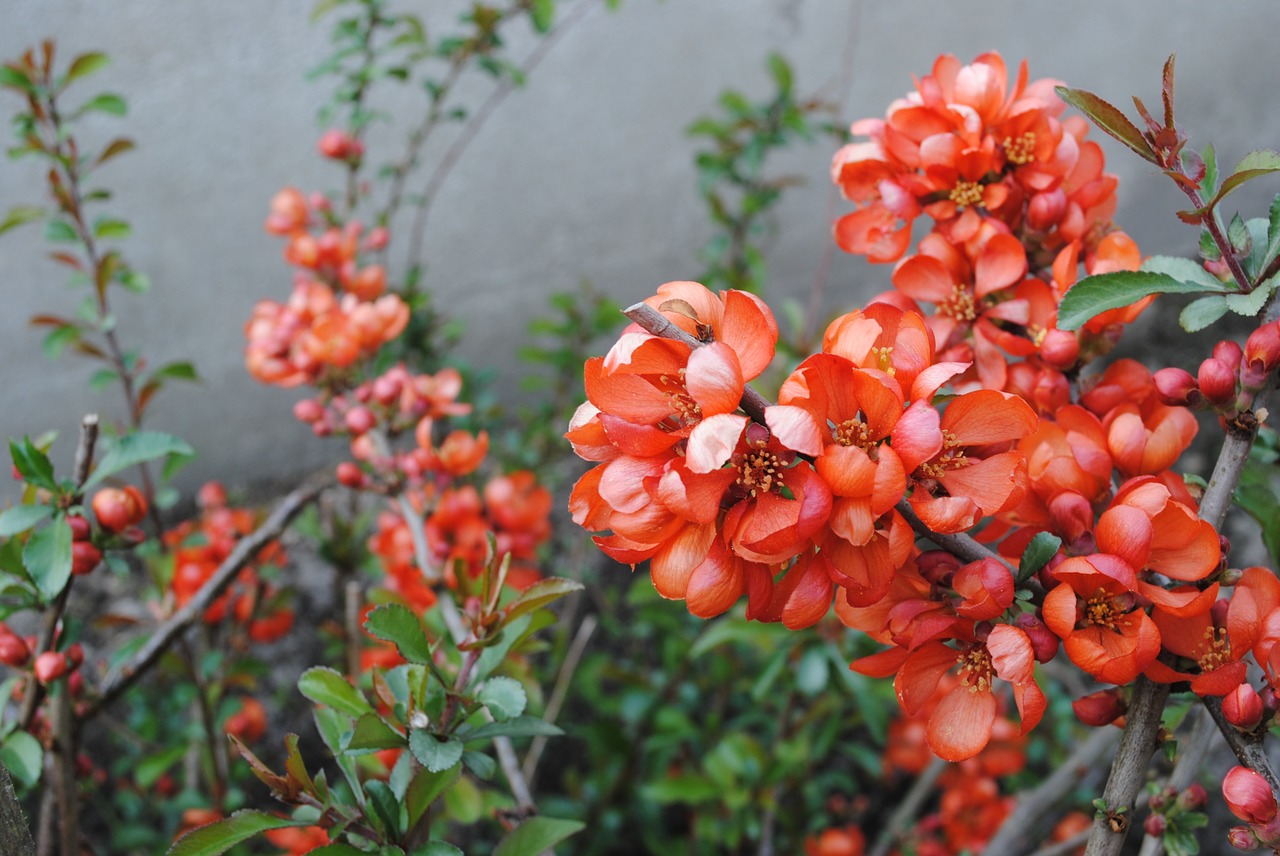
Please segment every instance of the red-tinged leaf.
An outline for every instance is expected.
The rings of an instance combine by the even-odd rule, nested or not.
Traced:
[[[26,71],[16,64],[10,63],[0,67],[0,87],[11,88],[26,93],[34,92],[34,86]]]
[[[1179,220],[1190,225],[1201,225],[1205,220],[1204,208],[1197,210],[1182,210],[1175,212]]]
[[[79,327],[78,323],[74,321],[58,316],[43,314],[32,316],[28,323],[33,326]]]
[[[554,577],[549,577],[535,583],[524,591],[506,607],[504,623],[509,622],[519,616],[545,606],[562,597],[582,589],[582,584],[577,581]]]
[[[87,356],[102,359],[107,359],[106,353],[96,345],[83,339],[79,339],[74,346],[76,351]]]
[[[32,206],[18,206],[9,210],[0,222],[0,234],[17,227],[43,218],[46,212],[43,208]]]
[[[1152,116],[1142,100],[1136,96],[1132,97],[1136,109],[1151,133],[1155,134],[1163,128]]]
[[[1065,101],[1080,110],[1104,131],[1128,147],[1145,160],[1158,164],[1158,159],[1155,152],[1139,130],[1118,108],[1091,92],[1063,87],[1056,87],[1057,94]]]
[[[228,738],[239,753],[249,765],[254,775],[274,792],[287,800],[297,795],[297,792],[292,790],[290,780],[286,777],[276,774],[268,767],[246,746],[234,734],[227,734]]]
[[[1270,150],[1256,150],[1246,154],[1236,166],[1232,173],[1224,179],[1221,186],[1211,199],[1203,207],[1192,212],[1181,212],[1177,215],[1186,222],[1192,222],[1183,217],[1183,213],[1190,213],[1202,217],[1214,208],[1222,199],[1239,186],[1255,178],[1280,171],[1280,153]]]
[[[84,268],[83,265],[79,259],[70,253],[61,251],[49,253],[49,257],[53,260],[70,267],[77,271],[83,272]]]
[[[1180,185],[1193,190],[1199,188],[1199,181],[1189,176],[1171,170],[1165,172],[1166,175]]]
[[[1164,121],[1166,127],[1174,127],[1174,73],[1176,54],[1170,54],[1164,66],[1162,76],[1162,98],[1164,109]]]
[[[286,753],[286,769],[291,780],[299,784],[303,792],[314,793],[315,786],[306,768],[298,748],[299,735],[290,733],[285,737]]]
[[[121,137],[123,138],[117,138],[107,145],[97,159],[95,165],[100,165],[115,157],[128,151],[132,150],[137,147],[133,140]]]
[[[140,422],[150,401],[154,395],[163,385],[161,381],[155,380],[149,381],[139,390],[136,403],[135,421]]]

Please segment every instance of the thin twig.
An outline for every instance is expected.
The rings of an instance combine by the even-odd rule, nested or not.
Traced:
[[[592,614],[585,617],[579,627],[562,663],[551,695],[542,718],[549,723],[555,722],[567,696],[568,690],[577,667],[598,624],[596,616]],[[545,748],[548,739],[546,735],[538,735],[533,738],[521,769],[527,782],[534,782],[538,764]]]
[[[110,704],[144,674],[152,668],[177,637],[202,616],[209,604],[220,595],[246,565],[254,559],[260,551],[281,534],[294,518],[332,482],[327,479],[300,487],[288,495],[253,533],[241,539],[214,573],[191,600],[164,622],[131,660],[104,681],[99,697],[91,703],[85,719]]]
[[[1019,795],[1015,808],[1004,822],[996,835],[988,843],[984,851],[987,856],[1004,856],[1018,852],[1018,848],[1028,836],[1032,828],[1079,783],[1081,772],[1091,768],[1110,751],[1120,737],[1120,729],[1107,727],[1097,729],[1049,776],[1033,789]]]
[[[58,815],[57,833],[60,856],[81,856],[78,796],[75,767],[77,749],[70,691],[67,681],[63,680],[52,700],[51,723],[54,736],[53,757],[53,786]]]
[[[354,680],[358,678],[360,671],[362,638],[360,624],[360,618],[364,597],[361,585],[357,579],[347,580],[343,589],[345,650],[348,675]]]
[[[99,416],[95,413],[89,413],[82,418],[79,439],[73,466],[73,477],[77,492],[82,489],[89,476],[92,466],[95,447],[99,432]]]
[[[887,856],[890,849],[913,822],[935,787],[937,780],[948,767],[949,763],[935,756],[913,784],[910,790],[894,811],[881,831],[868,856]]]
[[[1199,708],[1193,708],[1190,713],[1192,720],[1191,734],[1179,742],[1179,751],[1177,760],[1166,785],[1176,791],[1182,791],[1194,782],[1217,733],[1216,726],[1207,710]],[[1165,850],[1162,836],[1148,835],[1144,837],[1139,856],[1163,856]]]

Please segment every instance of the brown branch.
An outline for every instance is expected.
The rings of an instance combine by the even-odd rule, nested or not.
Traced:
[[[295,517],[332,483],[327,479],[298,488],[281,501],[263,523],[252,533],[239,541],[210,578],[192,599],[162,624],[142,648],[129,662],[107,678],[97,699],[90,704],[85,719],[109,705],[153,666],[179,635],[200,618],[205,610],[230,584],[239,573],[270,542],[279,537]]]
[[[542,718],[549,723],[555,722],[566,698],[575,671],[597,626],[598,621],[595,615],[588,615],[583,620],[579,627],[562,663],[551,695]],[[522,768],[522,772],[527,782],[534,781],[538,765],[548,739],[546,735],[538,735],[532,740]]]
[[[1182,791],[1194,782],[1213,742],[1212,738],[1217,732],[1214,721],[1206,709],[1194,709],[1189,713],[1193,722],[1191,732],[1185,739],[1179,741],[1178,757],[1172,772],[1165,784],[1176,791]],[[1139,856],[1163,856],[1165,849],[1162,836],[1153,836],[1148,834],[1144,837]]]
[[[36,856],[36,847],[7,769],[0,763],[0,852],[14,856]]]
[[[915,819],[933,790],[939,777],[948,768],[949,763],[935,756],[913,784],[905,797],[897,806],[880,833],[873,847],[869,852],[869,856],[886,856],[891,848]]]
[[[1030,856],[1067,856],[1086,843],[1092,831],[1085,829],[1060,842],[1049,844],[1033,852]]]
[[[1042,820],[1050,810],[1066,797],[1079,782],[1081,773],[1095,766],[1112,748],[1120,737],[1120,729],[1105,727],[1096,730],[1049,776],[1033,789],[1020,795],[1014,809],[984,849],[985,856],[1004,856],[1016,852],[1027,838],[1034,825]]]
[[[1264,776],[1271,786],[1273,793],[1280,793],[1280,779],[1271,765],[1263,745],[1266,731],[1246,733],[1240,731],[1226,721],[1222,708],[1222,698],[1209,696],[1201,699],[1203,705],[1241,764]]]
[[[57,829],[58,851],[62,856],[81,856],[78,796],[75,766],[77,750],[76,731],[68,682],[64,680],[54,696],[51,706],[51,724],[54,736],[52,751],[53,788],[58,817]]]
[[[99,431],[99,416],[94,413],[84,415],[82,419],[78,443],[73,466],[73,478],[77,493],[82,489],[89,476],[92,467],[94,452]]]

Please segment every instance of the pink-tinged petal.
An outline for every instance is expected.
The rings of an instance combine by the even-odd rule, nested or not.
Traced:
[[[921,300],[936,304],[945,303],[952,296],[956,283],[952,274],[942,262],[930,256],[917,255],[904,260],[895,270],[892,278],[894,286],[897,290],[916,300]]]
[[[831,322],[824,333],[823,352],[835,356],[841,357],[856,365],[862,364],[883,330],[882,326],[875,320],[860,311],[856,311],[838,317]]]
[[[782,622],[788,629],[797,630],[812,626],[826,615],[831,606],[834,588],[826,568],[826,560],[819,555],[808,552],[803,554],[781,580],[776,583],[773,596],[774,604],[779,607]]]
[[[930,748],[938,757],[951,762],[963,761],[976,755],[984,749],[990,740],[992,727],[996,713],[996,700],[990,691],[971,692],[969,687],[960,686],[945,695],[939,702],[930,717],[927,730],[927,737]]]
[[[875,483],[872,495],[872,511],[877,517],[886,513],[891,509],[903,498],[907,486],[905,469],[899,457],[889,445],[883,443],[877,450],[878,459],[875,472]]]
[[[835,536],[824,539],[822,548],[836,574],[834,581],[845,588],[847,602],[853,607],[868,607],[880,601],[889,590],[893,582],[895,564],[891,556],[890,546],[881,536],[862,546],[853,546]]]
[[[1046,594],[1042,608],[1043,620],[1050,630],[1061,639],[1067,639],[1074,631],[1077,620],[1077,595],[1071,586],[1064,583],[1056,586]]]
[[[863,498],[836,497],[834,501],[828,525],[833,533],[854,546],[861,546],[867,543],[875,533],[874,525],[876,518],[871,512],[869,499]]]
[[[715,538],[704,561],[695,568],[688,582],[686,593],[686,604],[690,613],[698,617],[709,618],[722,614],[733,606],[743,594],[746,584],[743,563],[732,556],[719,540]]]
[[[940,680],[957,662],[957,651],[939,642],[931,642],[915,650],[903,663],[898,672],[895,682],[895,689],[902,709],[909,716],[914,716],[934,695]]]
[[[737,409],[743,393],[743,373],[739,366],[737,355],[727,344],[716,342],[698,349],[689,357],[685,380],[685,387],[689,394],[699,405],[704,417],[730,413]]]
[[[700,283],[689,281],[673,281],[661,285],[654,296],[647,298],[645,302],[661,312],[686,332],[696,336],[698,325],[716,327],[722,322],[723,304],[719,297]]]
[[[657,423],[671,414],[671,405],[668,397],[641,376],[628,374],[608,375],[603,372],[603,358],[588,359],[584,367],[584,378],[586,393],[589,401],[602,412],[615,414],[633,423]]]
[[[717,414],[701,421],[692,431],[689,438],[686,454],[686,460],[691,473],[708,473],[721,467],[730,459],[749,420],[746,416],[731,414]]]
[[[1010,451],[976,461],[968,466],[942,472],[939,480],[953,497],[965,497],[977,504],[985,516],[1008,510],[1011,504],[1020,502],[1025,493],[1025,463],[1020,452]]]
[[[910,392],[911,401],[931,401],[938,389],[944,385],[953,377],[967,370],[973,364],[969,362],[939,362],[924,369],[914,379]]]
[[[1023,630],[1007,624],[997,624],[988,636],[985,644],[992,658],[992,663],[996,673],[999,677],[1013,684],[1027,683],[1034,681],[1034,650],[1029,638]]]
[[[706,558],[716,534],[715,526],[702,526],[690,525],[683,528],[677,536],[668,540],[650,560],[651,577],[658,593],[667,599],[683,599],[686,595],[690,579],[694,571]]]
[[[870,434],[869,439],[878,440],[888,435],[903,413],[903,403],[900,391],[892,378],[876,370],[856,368],[844,378],[847,385],[854,393],[852,400],[840,400],[841,410],[838,415],[847,419],[852,417],[856,411],[862,411]]]
[[[1227,625],[1230,644],[1234,651],[1252,650],[1261,636],[1263,620],[1280,605],[1280,581],[1270,569],[1255,566],[1244,569],[1241,580],[1236,586],[1228,608]]]
[[[936,410],[923,401],[915,401],[907,408],[894,427],[891,437],[892,447],[900,459],[906,472],[911,474],[923,463],[931,459],[942,451],[943,439],[941,432],[940,418]]]
[[[998,234],[991,237],[981,252],[975,268],[975,294],[979,299],[991,293],[1011,286],[1021,281],[1028,268],[1026,253],[1020,241],[1010,235]]]
[[[588,471],[577,481],[572,489],[568,507],[574,523],[589,531],[599,531],[609,528],[609,520],[612,510],[599,497],[599,486],[604,470],[604,465],[599,465]]]
[[[1217,598],[1220,585],[1215,582],[1203,591],[1191,586],[1184,586],[1169,590],[1155,584],[1139,580],[1137,584],[1137,591],[1153,603],[1156,608],[1155,615],[1165,614],[1179,618],[1189,618],[1206,615]],[[1166,646],[1178,653],[1172,646],[1174,637],[1169,637],[1162,632]],[[1202,640],[1198,638],[1192,642],[1197,645]]]
[[[1125,505],[1119,505],[1106,510],[1099,519],[1095,532],[1098,551],[1121,556],[1132,568],[1141,569],[1146,566],[1152,543],[1153,526],[1150,517],[1140,509]]]
[[[610,374],[624,373],[674,374],[684,367],[690,356],[689,345],[673,340],[654,336],[646,332],[629,332],[622,334],[604,358],[603,368]]]
[[[610,536],[593,536],[593,540],[599,549],[615,561],[629,565],[634,569],[637,564],[648,559],[656,553],[661,545],[657,544],[644,544],[640,542],[635,542],[618,535]]]
[[[1221,543],[1217,532],[1208,522],[1199,520],[1185,507],[1172,505],[1154,519],[1154,538],[1147,565],[1150,569],[1176,580],[1192,582],[1202,579],[1217,569],[1221,559]]]
[[[719,514],[722,502],[738,474],[733,468],[726,468],[705,474],[693,474],[676,462],[662,475],[655,492],[655,498],[674,514],[693,523],[704,524],[714,523]]]
[[[731,290],[724,294],[724,313],[718,338],[736,351],[744,378],[749,381],[760,375],[772,361],[778,336],[778,326],[770,310],[760,298],[746,292]]]
[[[953,534],[965,531],[973,527],[982,516],[982,509],[969,498],[961,496],[948,496],[936,497],[923,490],[919,489],[913,492],[910,500],[913,510],[930,529],[941,534]]]
[[[661,458],[641,458],[622,456],[604,465],[604,469],[599,486],[600,496],[615,512],[632,513],[640,510],[653,501],[644,485],[645,478],[660,476],[666,461]]]
[[[807,410],[797,406],[776,405],[765,408],[766,424],[775,437],[786,447],[806,455],[817,456],[823,452],[823,443],[818,424]]]

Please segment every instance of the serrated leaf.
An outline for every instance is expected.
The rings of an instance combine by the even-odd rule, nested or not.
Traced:
[[[404,803],[408,812],[408,828],[413,828],[423,813],[460,777],[462,768],[457,766],[443,772],[432,772],[420,767],[407,790]]]
[[[371,780],[366,782],[364,786],[368,799],[367,804],[372,806],[376,815],[381,821],[385,829],[392,833],[387,837],[398,839],[401,832],[400,817],[400,805],[390,788],[385,782],[378,780]]]
[[[545,606],[569,594],[583,589],[583,585],[577,581],[555,577],[550,577],[539,581],[526,589],[506,607],[506,617],[507,621]]]
[[[518,827],[502,838],[494,852],[494,856],[536,856],[585,828],[585,824],[579,821],[538,816],[527,819]]]
[[[1211,295],[1194,300],[1183,309],[1179,317],[1179,324],[1186,332],[1196,332],[1205,328],[1217,321],[1229,310],[1226,301],[1226,295]]]
[[[425,664],[432,662],[432,653],[430,645],[418,619],[408,608],[398,604],[390,604],[377,607],[369,613],[365,621],[365,627],[369,633],[379,639],[395,644],[401,655],[410,662]]]
[[[1141,264],[1139,271],[1166,275],[1182,282],[1204,285],[1207,290],[1224,290],[1225,286],[1199,263],[1186,258],[1173,256],[1152,256]]]
[[[1247,294],[1233,294],[1224,296],[1224,302],[1229,310],[1242,316],[1251,317],[1258,315],[1262,310],[1277,283],[1277,277],[1273,276],[1265,282],[1260,284],[1251,292]]]
[[[302,674],[298,682],[299,692],[313,702],[325,705],[354,718],[358,718],[372,711],[372,707],[359,691],[348,682],[346,678],[335,670],[325,667],[312,667]]]
[[[487,723],[481,725],[465,735],[465,741],[469,743],[500,736],[515,737],[544,736],[558,736],[563,734],[562,730],[554,725],[534,716],[522,715],[506,721]]]
[[[499,676],[488,679],[480,689],[476,699],[488,708],[496,720],[501,721],[509,720],[519,716],[523,713],[527,703],[527,694],[522,684],[514,678]]]
[[[463,743],[455,737],[441,740],[426,730],[419,729],[409,732],[409,747],[415,758],[430,772],[437,773],[448,771],[460,762],[463,752]]]
[[[1201,293],[1214,290],[1202,284],[1183,282],[1165,274],[1146,272],[1117,271],[1083,278],[1071,287],[1063,297],[1058,309],[1058,328],[1066,330],[1077,330],[1098,314],[1108,310],[1128,306],[1151,294],[1160,293]],[[1224,291],[1219,283],[1216,290]]]
[[[1083,90],[1059,86],[1054,89],[1063,100],[1080,110],[1102,130],[1128,147],[1145,160],[1158,164],[1158,159],[1154,151],[1139,129],[1116,107],[1093,93]]]
[[[167,852],[167,856],[218,856],[237,844],[248,840],[268,830],[307,825],[306,823],[279,817],[255,810],[241,810],[222,820],[197,828],[175,840]]]
[[[475,751],[468,750],[463,752],[462,761],[466,768],[479,778],[486,781],[491,780],[496,771],[496,762],[486,754]]]
[[[28,530],[52,516],[54,510],[48,505],[18,505],[7,509],[0,514],[0,537],[8,537]]]
[[[194,449],[185,441],[175,436],[161,432],[149,431],[139,431],[120,438],[115,444],[100,460],[86,483],[85,488],[92,487],[111,475],[133,466],[169,455],[194,456]]]
[[[107,66],[111,61],[106,54],[99,52],[90,52],[79,56],[72,62],[65,76],[64,85],[82,77],[92,74]]]
[[[1237,253],[1247,253],[1251,248],[1250,234],[1243,220],[1237,212],[1229,223],[1227,234],[1228,242]]]
[[[54,479],[54,472],[52,464],[45,453],[28,438],[24,438],[21,444],[11,440],[9,443],[11,459],[26,483],[52,491],[56,491],[58,487]]]
[[[24,224],[38,220],[44,217],[46,212],[43,208],[32,206],[17,206],[10,209],[0,223],[0,234]]]
[[[0,750],[0,762],[18,782],[27,787],[32,787],[40,780],[43,764],[43,749],[39,741],[27,731],[15,730],[6,736]]]
[[[0,66],[0,86],[17,89],[24,92],[32,92],[34,87],[29,77],[23,72],[9,65]]]
[[[118,116],[124,116],[127,111],[127,105],[123,98],[117,95],[109,93],[103,93],[86,102],[80,109],[80,113],[98,111]]]
[[[406,738],[375,713],[368,713],[361,716],[357,721],[352,735],[347,747],[348,750],[380,750],[392,748],[403,748],[406,744]]]
[[[46,602],[53,601],[66,585],[71,576],[72,556],[72,535],[70,527],[64,519],[56,519],[50,525],[36,531],[30,536],[23,550],[23,562],[41,597]]]
[[[1020,559],[1017,581],[1021,583],[1040,571],[1049,560],[1056,554],[1062,543],[1060,538],[1048,532],[1042,532],[1034,536]]]

